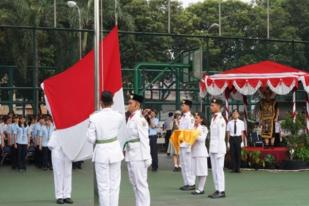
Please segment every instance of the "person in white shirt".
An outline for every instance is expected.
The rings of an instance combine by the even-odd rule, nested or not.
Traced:
[[[243,121],[239,119],[239,113],[237,109],[234,109],[232,115],[232,120],[228,122],[227,127],[228,146],[230,150],[231,154],[232,170],[232,172],[239,173],[240,173],[241,153],[241,146],[243,146],[245,141],[245,128],[244,123]]]
[[[209,150],[211,162],[213,179],[215,188],[215,192],[208,197],[215,199],[218,198],[223,198],[226,196],[225,191],[225,185],[224,166],[224,162],[226,151],[226,144],[225,140],[226,132],[226,122],[224,118],[221,113],[222,100],[213,98],[211,101],[210,109],[213,115],[210,126],[210,143]]]
[[[183,141],[180,145],[180,162],[182,167],[181,171],[183,179],[184,185],[178,189],[185,191],[191,190],[195,190],[195,175],[192,174],[191,163],[192,162],[191,147],[190,145],[184,142]],[[183,113],[179,123],[179,130],[192,130],[194,127],[194,118],[191,112],[192,101],[188,100],[184,100],[181,108]]]
[[[280,121],[276,121],[275,124],[275,139],[274,146],[276,147],[280,146],[282,141],[281,134],[281,125]]]
[[[125,117],[116,111],[112,110],[113,100],[113,94],[108,91],[104,91],[101,96],[101,104],[102,110],[91,115],[90,118],[90,122],[87,133],[89,143],[95,144],[94,152],[92,161],[94,162],[99,198],[100,206],[118,206],[121,177],[121,161],[124,159],[119,140],[122,129],[125,128]]]
[[[51,151],[52,166],[53,168],[54,183],[56,202],[58,204],[73,204],[73,200],[71,199],[72,185],[72,161],[66,156],[61,147],[59,142],[62,140],[58,137],[60,136],[52,135],[51,136],[48,142],[48,147]]]
[[[139,95],[131,95],[128,104],[128,110],[130,113],[127,123],[127,137],[126,142],[124,146],[125,154],[125,160],[127,163],[129,178],[134,190],[135,198],[135,206],[150,206],[150,194],[147,179],[147,169],[152,163],[150,152],[148,132],[149,127],[147,122],[142,114],[141,109],[141,105],[143,101],[143,97]]]
[[[149,118],[149,132],[150,148],[152,160],[152,171],[154,171],[154,172],[158,170],[158,147],[157,143],[158,135],[158,130],[160,126],[159,121],[159,120],[156,116],[156,111],[152,110],[148,113],[150,113]]]
[[[207,160],[208,154],[206,146],[206,140],[208,132],[205,119],[201,113],[196,113],[195,117],[195,121],[194,128],[195,129],[199,131],[199,135],[195,142],[192,146],[191,153],[192,151],[192,173],[196,176],[197,182],[196,190],[191,194],[195,195],[199,195],[204,194],[204,189],[206,181],[206,177],[208,176],[208,169]]]
[[[165,145],[164,145],[168,156],[169,154],[170,156],[169,150],[168,152],[169,140],[172,134],[173,126],[174,116],[173,118],[174,114],[171,112],[168,113],[168,118],[164,121],[163,128],[166,133],[165,136]]]

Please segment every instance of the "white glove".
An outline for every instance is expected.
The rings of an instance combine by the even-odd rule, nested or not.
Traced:
[[[147,169],[150,165],[151,167],[152,161],[152,159],[148,159],[144,161],[146,167]]]
[[[241,142],[241,148],[245,147],[244,146],[244,142]]]

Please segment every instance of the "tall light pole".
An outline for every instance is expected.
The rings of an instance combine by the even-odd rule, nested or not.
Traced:
[[[171,0],[168,0],[168,33],[172,32],[171,31]]]
[[[54,7],[53,5],[54,9],[54,28],[58,27],[57,26],[57,6],[56,8],[57,4],[57,0],[54,0]]]
[[[79,20],[79,29],[81,30],[82,29],[81,26],[81,14],[80,9],[76,2],[74,1],[67,1],[67,3],[68,7],[73,8],[77,8]],[[81,60],[82,56],[82,39],[81,32],[80,30],[79,32],[79,57]]]
[[[267,0],[267,39],[271,38],[270,37],[270,4],[269,0]]]
[[[218,13],[219,18],[218,16],[219,20],[218,19],[219,23],[219,36],[221,36],[222,32],[222,28],[221,30],[222,26],[221,19],[221,4],[222,2],[221,1],[223,0],[219,0],[218,10],[219,14]]]

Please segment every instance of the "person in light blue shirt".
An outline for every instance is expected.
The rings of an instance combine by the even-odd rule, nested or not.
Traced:
[[[40,145],[40,149],[42,152],[42,166],[43,170],[51,169],[52,168],[51,159],[51,153],[48,147],[48,143],[54,129],[51,118],[49,117],[48,116],[45,120],[46,124],[42,126],[40,132],[39,131]]]
[[[16,133],[15,131],[13,132],[17,134],[16,135],[17,153],[18,155],[17,162],[17,166],[20,172],[21,171],[26,170],[26,162],[27,150],[30,140],[29,134],[28,130],[29,128],[24,117],[21,116],[19,119],[18,125],[16,129]]]
[[[35,148],[35,165],[39,168],[43,167],[42,166],[42,156],[43,156],[42,152],[42,148],[40,148],[40,143],[41,139],[39,135],[40,135],[42,128],[45,124],[45,120],[43,116],[41,116],[40,115],[39,120],[35,125],[33,129],[33,137]]]
[[[18,155],[17,150],[16,137],[18,125],[19,117],[17,116],[12,117],[14,118],[9,117],[7,124],[8,124],[7,128],[8,140],[8,144],[10,147],[10,155],[11,165],[12,169],[16,169],[17,167],[17,159]]]

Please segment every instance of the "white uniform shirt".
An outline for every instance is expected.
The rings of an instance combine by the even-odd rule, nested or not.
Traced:
[[[242,134],[245,130],[244,122],[243,121],[239,119],[236,120],[232,119],[234,120],[229,121],[227,125],[227,133],[228,131],[231,137],[236,136],[242,136]],[[234,130],[235,125],[235,121],[236,121],[236,134]]]
[[[199,135],[195,142],[192,146],[191,150],[192,154],[192,157],[208,157],[208,154],[205,142],[207,137],[208,131],[207,127],[203,125],[199,125],[196,129],[199,131]]]
[[[168,131],[173,129],[173,124],[174,118],[172,117],[167,117],[169,118],[165,120],[164,125],[164,129]]]
[[[194,120],[195,122],[193,115],[192,116],[191,112],[186,112],[188,113],[184,113],[180,119],[179,124],[179,128],[180,130],[193,129],[194,127]]]
[[[223,156],[226,152],[225,133],[226,135],[226,122],[221,113],[216,113],[212,119],[211,121],[210,130],[210,149],[209,147],[210,153],[222,154]]]
[[[128,144],[125,149],[126,153],[125,159],[127,162],[132,161],[151,160],[149,141],[148,135],[148,131],[149,127],[147,122],[143,116],[142,115],[141,110],[137,111],[129,117],[127,124],[127,132],[128,136],[127,141],[138,138],[140,139],[140,141],[132,143],[128,143]]]
[[[276,121],[278,122],[275,122],[275,133],[281,133],[281,126],[280,122]]]
[[[96,140],[108,140],[114,138],[119,138],[120,133],[122,128],[124,128],[125,124],[125,118],[120,113],[115,111],[110,108],[105,108],[98,112],[91,115],[90,118],[90,122],[87,134],[89,143],[95,144]],[[104,144],[96,144],[94,151],[93,158],[93,162],[107,163],[111,163],[120,162],[123,158],[122,149],[118,140],[113,142]]]
[[[188,112],[183,114],[179,121],[179,130],[189,130],[194,128],[194,123],[195,121],[193,115],[192,116],[191,112]],[[186,148],[184,147],[188,147],[190,146],[186,143],[184,142],[180,144],[180,147]]]

